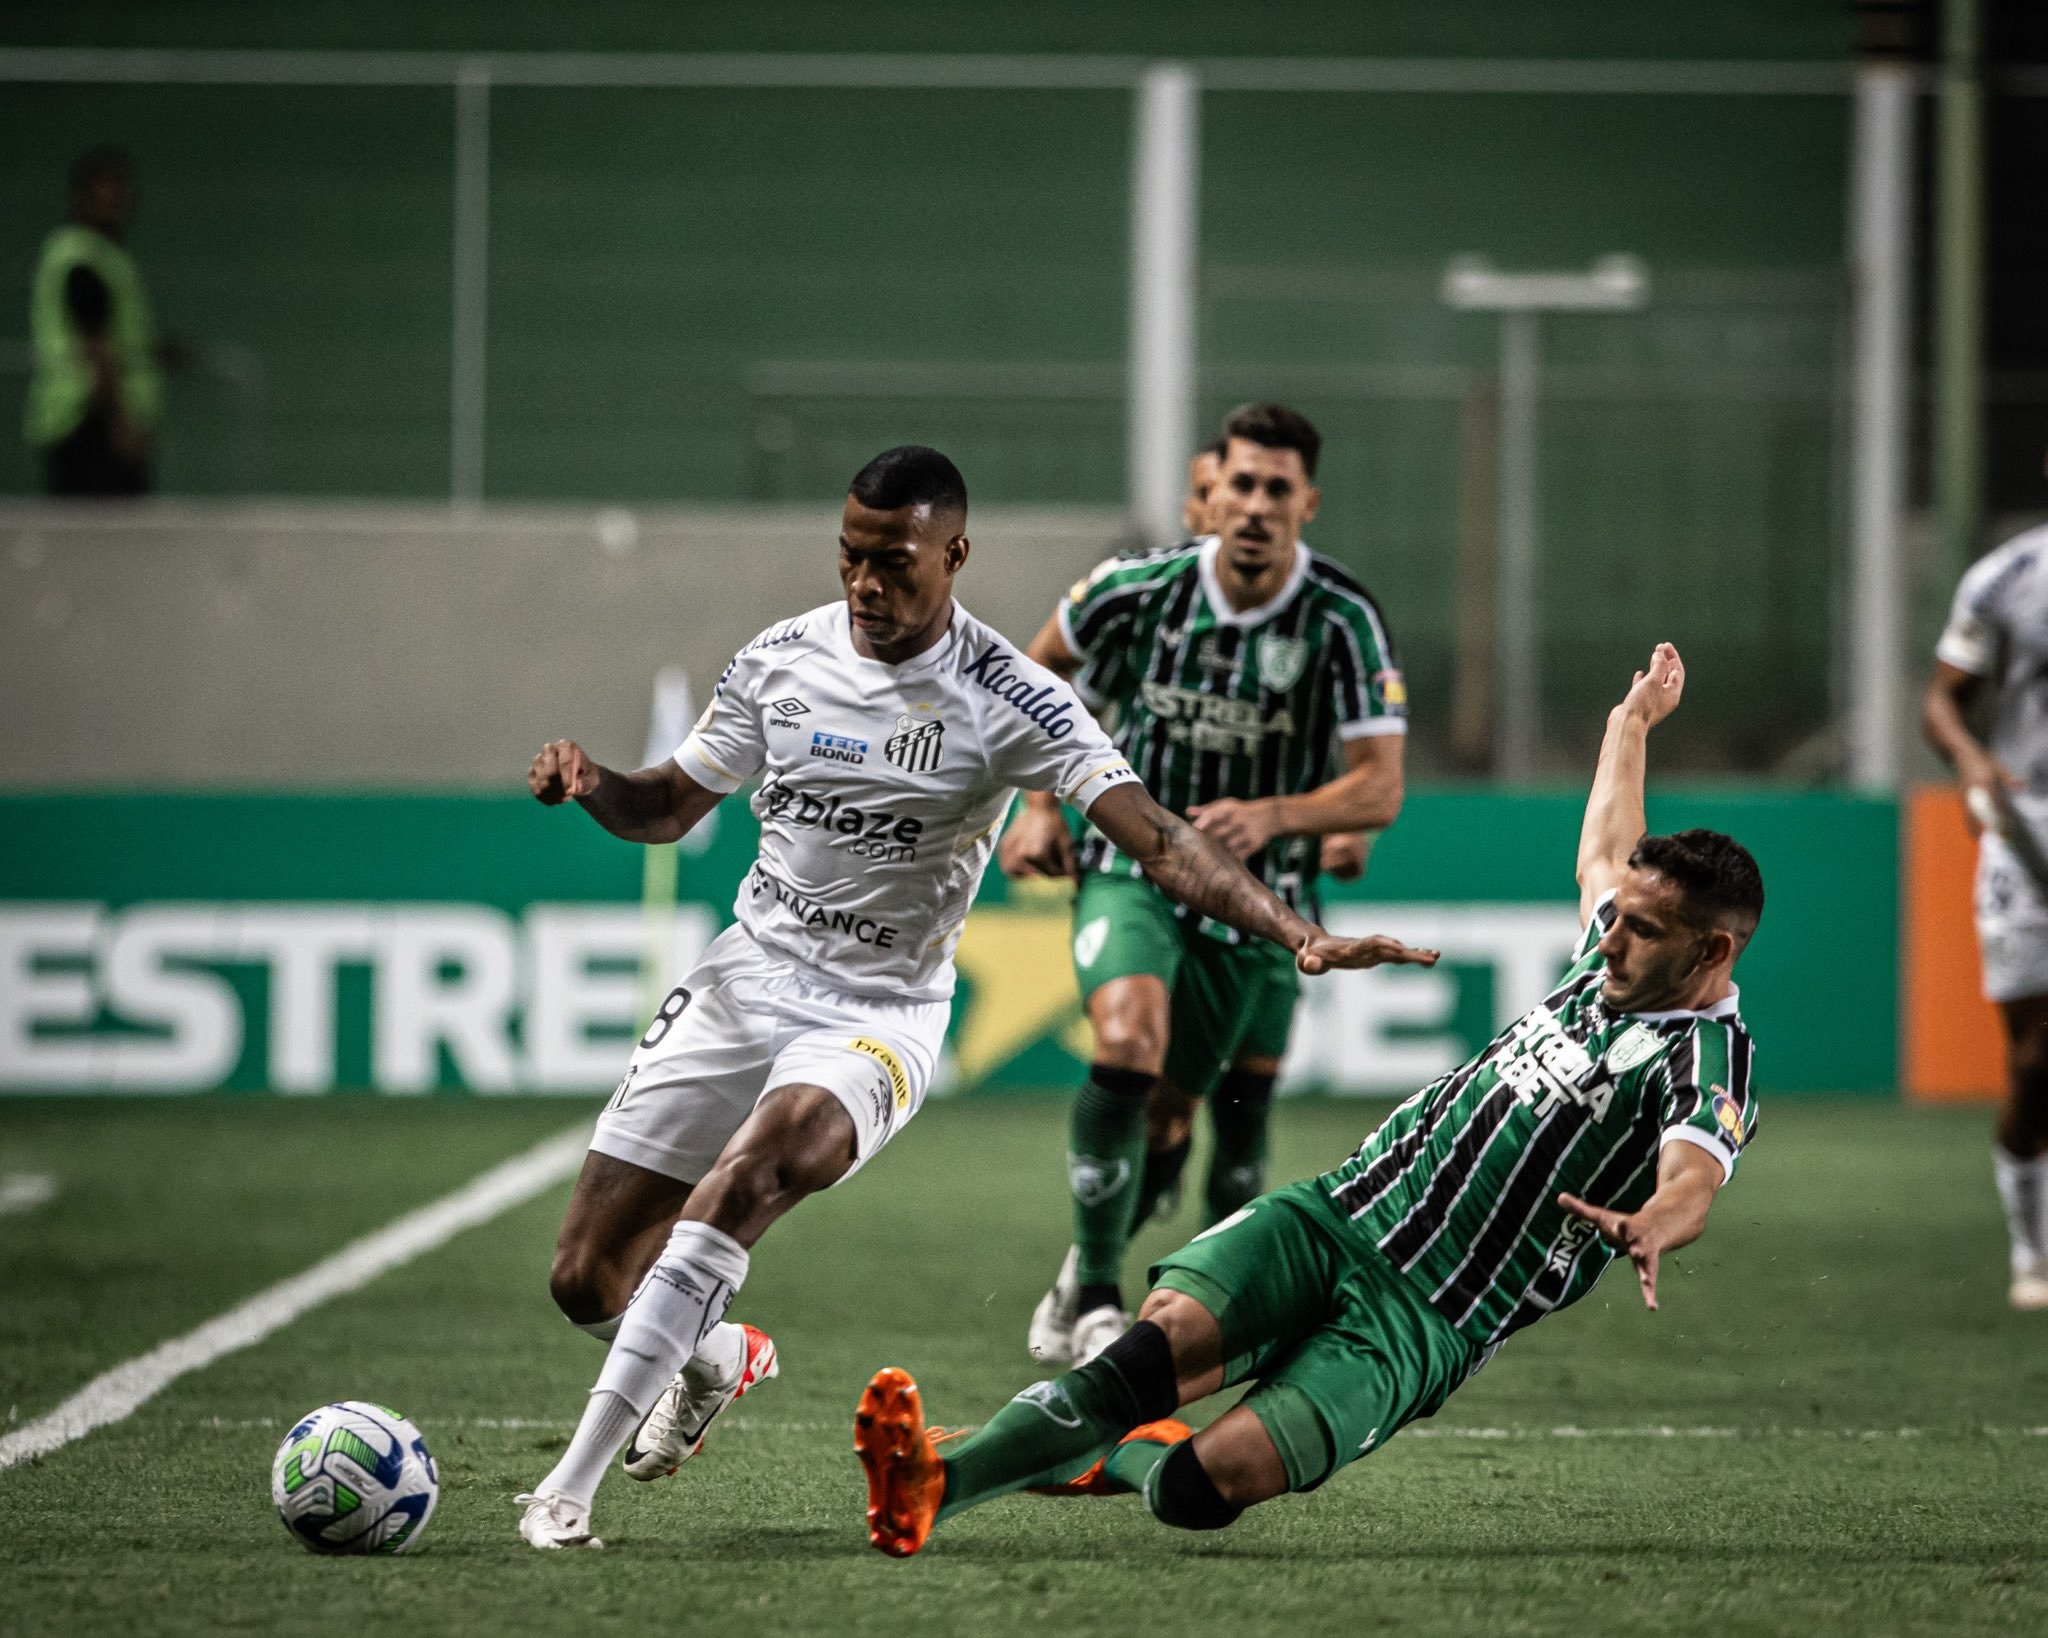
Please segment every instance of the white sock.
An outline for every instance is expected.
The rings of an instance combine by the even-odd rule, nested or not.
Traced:
[[[570,1497],[588,1510],[608,1463],[644,1419],[643,1414],[614,1392],[600,1389],[592,1391],[577,1430],[564,1456],[536,1489],[539,1493],[557,1493]]]
[[[623,1315],[596,1322],[575,1322],[576,1328],[602,1341],[610,1342],[617,1336]]]
[[[695,1352],[682,1368],[685,1384],[693,1394],[728,1387],[737,1379],[744,1366],[746,1346],[744,1332],[740,1325],[727,1321],[713,1325],[706,1333]]]
[[[625,1311],[580,1425],[565,1455],[539,1487],[577,1499],[587,1507],[607,1466],[687,1359],[695,1353],[707,1330],[721,1319],[748,1271],[748,1252],[726,1234],[705,1224],[685,1221],[674,1226],[669,1243]]]
[[[2011,1266],[2014,1275],[2038,1272],[2048,1260],[2048,1237],[2044,1237],[2044,1219],[2048,1219],[2048,1201],[2043,1198],[2048,1189],[2048,1157],[2022,1160],[1994,1144],[1994,1174],[2009,1233]]]

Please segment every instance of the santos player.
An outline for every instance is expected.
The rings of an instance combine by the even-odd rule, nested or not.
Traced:
[[[1026,1486],[1067,1494],[1137,1493],[1159,1521],[1189,1530],[1224,1527],[1248,1506],[1317,1485],[1441,1403],[1516,1331],[1587,1294],[1617,1251],[1632,1260],[1646,1305],[1655,1308],[1660,1255],[1694,1241],[1757,1123],[1749,1086],[1751,1048],[1730,972],[1763,911],[1763,884],[1752,857],[1729,837],[1700,830],[1645,836],[1642,791],[1648,730],[1678,705],[1684,677],[1676,651],[1663,644],[1610,717],[1578,848],[1583,936],[1577,959],[1551,994],[1462,1067],[1410,1098],[1338,1169],[1265,1195],[1159,1264],[1139,1320],[1088,1365],[1028,1389],[940,1456],[907,1373],[881,1370],[860,1401],[854,1441],[868,1475],[870,1543],[895,1557],[918,1552],[935,1522]],[[1251,1391],[1198,1435],[1171,1417],[1179,1406],[1249,1379]]]
[[[954,603],[951,582],[968,560],[965,482],[943,454],[911,445],[881,454],[852,481],[837,546],[844,598],[763,631],[732,660],[705,712],[671,761],[630,774],[599,767],[572,741],[550,743],[531,764],[529,786],[544,804],[573,798],[613,835],[648,843],[676,841],[729,793],[758,776],[759,857],[738,892],[737,917],[660,1007],[601,1117],[561,1231],[550,1284],[564,1314],[612,1345],[568,1452],[522,1503],[521,1536],[535,1547],[594,1546],[589,1509],[604,1468],[623,1447],[635,1477],[657,1478],[697,1451],[712,1417],[774,1366],[772,1343],[753,1329],[722,1323],[762,1233],[800,1199],[850,1176],[919,1111],[949,1019],[954,950],[1015,787],[1052,792],[1082,811],[1166,892],[1204,914],[1291,950],[1302,972],[1436,959],[1387,939],[1337,940],[1302,919],[1211,840],[1159,807],[1068,688]]]
[[[1922,709],[1927,740],[1954,766],[1966,796],[1968,823],[1980,842],[1974,899],[1985,994],[1999,1006],[2007,1041],[2007,1092],[1994,1137],[1994,1174],[2010,1233],[2010,1306],[2022,1310],[2048,1310],[2048,861],[2042,849],[2048,844],[2048,527],[2020,534],[1973,564],[1958,587]],[[1990,744],[1973,734],[1965,713],[1988,694]]]

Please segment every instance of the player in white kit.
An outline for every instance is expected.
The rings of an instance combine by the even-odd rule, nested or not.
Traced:
[[[1974,903],[1986,995],[2000,1007],[2008,1046],[2007,1092],[1996,1130],[1993,1167],[2011,1241],[2009,1300],[2015,1309],[2048,1309],[2048,598],[2048,528],[2036,528],[2015,537],[1974,563],[1959,584],[1923,706],[1923,727],[1930,744],[1954,765],[1979,849]],[[1988,745],[1969,726],[1969,710],[1988,694]]]
[[[1221,848],[1157,805],[1070,689],[952,601],[952,579],[968,559],[965,481],[938,451],[910,445],[881,454],[852,481],[837,543],[844,598],[765,630],[734,657],[703,716],[671,760],[630,774],[600,767],[570,740],[548,744],[529,769],[529,788],[550,806],[572,797],[610,832],[636,842],[674,842],[739,786],[755,778],[761,852],[738,893],[737,918],[661,1005],[601,1118],[559,1237],[550,1286],[566,1316],[612,1344],[568,1452],[522,1504],[521,1536],[534,1547],[595,1546],[589,1508],[606,1466],[622,1449],[634,1477],[661,1477],[697,1451],[713,1417],[775,1367],[773,1343],[753,1328],[723,1322],[761,1234],[801,1199],[847,1178],[917,1114],[949,1019],[954,950],[1015,788],[1050,791],[1083,812],[1171,896],[1212,917],[1295,950],[1303,972],[1436,959],[1386,938],[1338,940],[1292,913]]]

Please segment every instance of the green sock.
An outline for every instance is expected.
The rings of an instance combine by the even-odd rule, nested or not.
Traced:
[[[1209,1225],[1224,1219],[1264,1192],[1273,1077],[1233,1069],[1226,1074],[1210,1102],[1215,1141],[1204,1198]]]
[[[1104,1460],[1104,1478],[1134,1493],[1142,1493],[1147,1480],[1173,1447],[1173,1442],[1131,1439],[1117,1445]]]
[[[977,1432],[945,1448],[946,1492],[937,1520],[943,1521],[970,1507],[1031,1486],[1060,1484],[1079,1476],[1143,1418],[1134,1395],[1114,1362],[1100,1357],[1088,1365],[1026,1389],[1002,1408]]]
[[[1177,1191],[1191,1148],[1191,1139],[1185,1139],[1178,1144],[1165,1150],[1147,1150],[1144,1159],[1141,1182],[1133,1222],[1133,1231],[1152,1219],[1166,1199]]]
[[[1145,1158],[1146,1099],[1153,1076],[1097,1063],[1092,1066],[1072,1109],[1068,1161],[1078,1259],[1077,1280],[1082,1286],[1118,1284],[1124,1251],[1135,1225],[1139,1174]]]

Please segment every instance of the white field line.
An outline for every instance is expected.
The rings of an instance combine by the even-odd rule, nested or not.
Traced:
[[[52,1175],[44,1173],[0,1173],[0,1216],[24,1214],[52,1201],[58,1193],[57,1179]]]
[[[589,1128],[582,1123],[479,1175],[452,1193],[356,1241],[298,1275],[270,1287],[192,1331],[103,1373],[46,1415],[0,1437],[0,1471],[47,1454],[97,1428],[124,1419],[177,1378],[260,1341],[313,1308],[356,1289],[543,1192],[576,1171],[588,1146]]]

